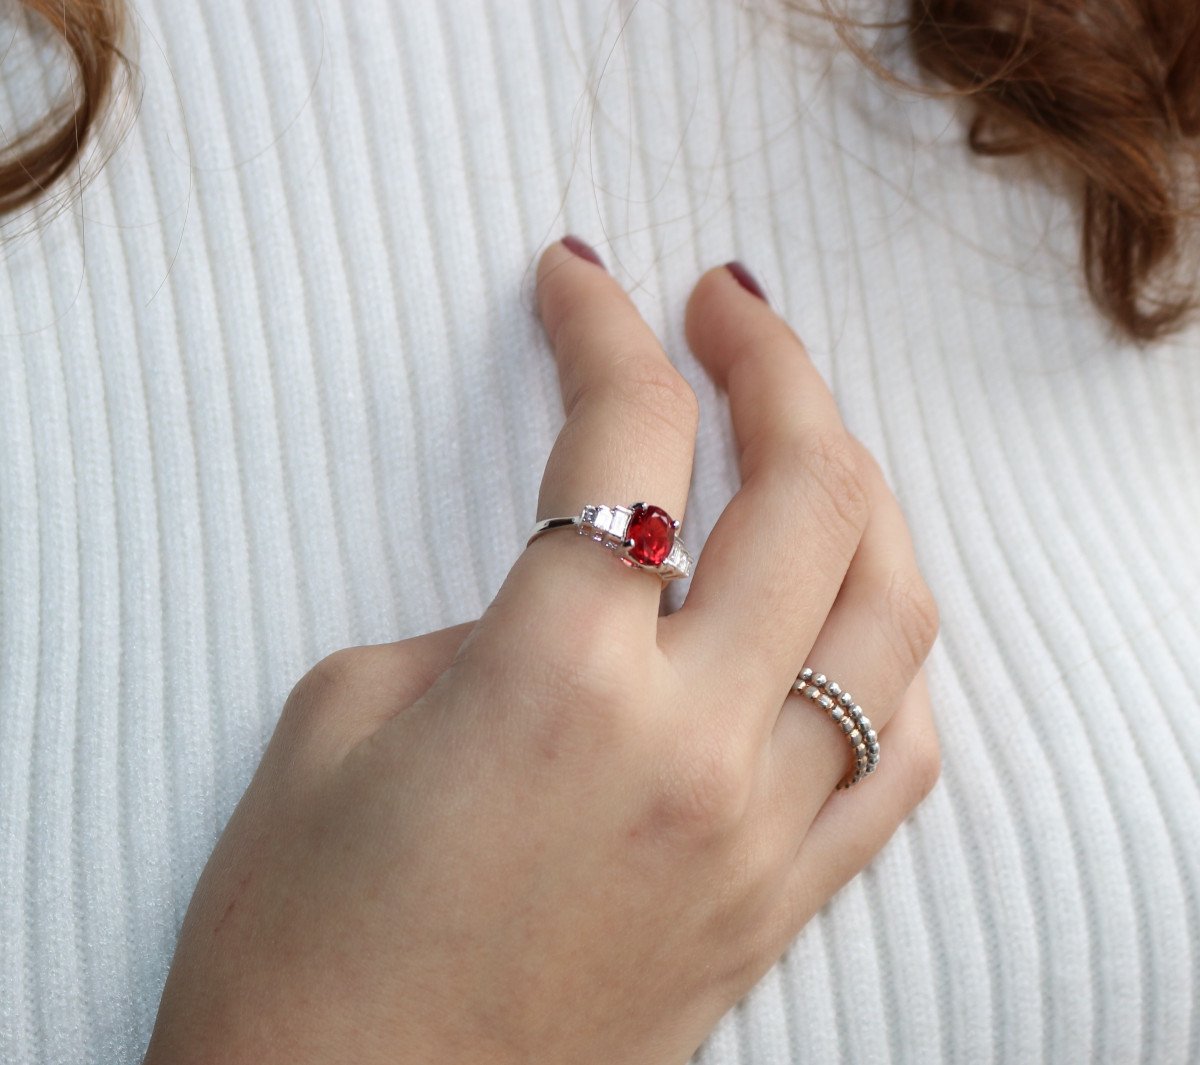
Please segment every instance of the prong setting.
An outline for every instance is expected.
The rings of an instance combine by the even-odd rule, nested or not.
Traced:
[[[691,576],[694,559],[684,546],[678,534],[681,522],[672,518],[661,508],[639,501],[629,506],[592,504],[584,505],[577,516],[544,519],[536,523],[527,543],[554,529],[572,527],[579,535],[587,537],[618,555],[620,561],[633,568],[647,570],[665,580],[681,579]]]

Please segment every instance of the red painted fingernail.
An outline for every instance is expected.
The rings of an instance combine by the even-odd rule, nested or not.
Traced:
[[[567,234],[561,238],[561,243],[576,255],[606,270],[605,264],[595,250],[587,243],[578,237],[571,234]]]
[[[760,299],[769,304],[766,296],[756,279],[743,264],[735,260],[724,265],[742,287]]]

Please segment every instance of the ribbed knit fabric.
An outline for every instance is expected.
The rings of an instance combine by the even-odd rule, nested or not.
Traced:
[[[687,524],[697,549],[737,484],[726,407],[685,347],[683,302],[704,267],[741,257],[809,344],[851,428],[878,454],[906,510],[944,625],[929,671],[945,758],[942,782],[867,871],[835,898],[698,1054],[704,1065],[807,1063],[1192,1063],[1200,1061],[1200,727],[1200,333],[1142,353],[1109,337],[1080,290],[1072,203],[1020,164],[972,159],[952,105],[884,90],[853,63],[730,0],[620,5],[595,0],[208,0],[139,0],[136,16],[144,94],[135,126],[81,202],[40,228],[11,221],[0,273],[0,1061],[17,1065],[133,1064],[145,1048],[178,927],[200,870],[257,761],[289,687],[315,659],[340,646],[402,637],[479,616],[524,544],[543,463],[561,418],[554,372],[530,296],[537,251],[568,230],[595,243],[701,396],[703,418]],[[5,130],[54,89],[61,67],[35,67],[21,27],[3,68]]]

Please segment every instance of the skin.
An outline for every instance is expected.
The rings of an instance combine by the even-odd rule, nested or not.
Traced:
[[[813,914],[875,855],[938,779],[939,749],[921,667],[937,634],[937,608],[917,568],[904,518],[877,465],[843,425],[832,397],[790,327],[722,266],[702,275],[685,309],[689,345],[730,399],[743,481],[706,543],[682,609],[660,617],[660,580],[622,565],[585,538],[558,531],[524,549],[479,621],[397,643],[341,650],[318,664],[292,691],[256,774],[201,875],[182,929],[146,1060],[149,1065],[343,1062],[602,1065],[683,1065],[718,1021],[778,958]],[[577,513],[584,502],[650,501],[683,518],[697,424],[697,401],[615,279],[559,242],[546,249],[538,268],[539,310],[557,360],[567,418],[545,469],[537,517]],[[880,732],[880,769],[852,789],[834,790],[850,766],[849,746],[832,721],[788,689],[806,662],[847,683]]]

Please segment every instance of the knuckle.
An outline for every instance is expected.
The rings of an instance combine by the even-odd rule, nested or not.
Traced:
[[[801,453],[804,473],[809,486],[817,491],[832,513],[848,528],[860,536],[866,525],[869,509],[869,496],[865,476],[857,453],[846,434],[835,431],[823,431],[807,441]]]
[[[699,418],[699,403],[694,391],[683,376],[665,359],[639,351],[616,358],[604,376],[577,389],[570,407],[591,399],[609,405],[642,423],[661,424],[669,431],[689,437],[694,436]]]
[[[911,789],[909,797],[911,807],[917,806],[930,794],[940,778],[942,765],[940,744],[935,733],[931,729],[912,747],[908,754],[906,770]]]
[[[630,647],[628,639],[614,635],[611,615],[601,611],[579,611],[569,624],[561,624],[541,636],[541,658],[560,679],[571,698],[594,700],[608,700],[622,690],[629,676],[636,649]]]
[[[720,742],[715,736],[700,742],[694,741],[683,746],[672,772],[666,774],[657,810],[658,817],[671,832],[699,842],[726,837],[741,820],[748,804],[749,774],[731,746]]]
[[[886,612],[885,621],[903,668],[913,673],[925,661],[937,637],[940,627],[940,618],[937,603],[924,579],[914,570],[897,570],[892,574],[886,591],[879,601]]]
[[[864,476],[869,479],[886,485],[886,480],[882,468],[874,455],[858,436],[848,431],[845,433],[847,443],[854,456],[857,463]]]
[[[744,472],[766,473],[773,483],[788,486],[789,490],[800,495],[804,508],[818,511],[825,524],[857,543],[866,527],[869,511],[869,493],[867,477],[853,443],[845,433],[831,428],[799,435],[794,441],[784,443],[761,435],[749,442],[743,456]]]
[[[337,650],[318,661],[297,682],[288,696],[283,709],[282,718],[296,725],[302,725],[312,719],[329,702],[343,697],[352,684],[362,664],[362,648],[352,647]]]
[[[365,657],[363,648],[351,647],[337,650],[326,656],[313,665],[298,686],[310,694],[345,691],[351,684],[362,667]]]
[[[644,676],[647,670],[636,649],[631,650],[611,638],[574,638],[565,630],[546,638],[539,661],[522,669],[519,675],[510,677],[503,690],[505,700],[528,709],[525,719],[536,750],[550,761],[577,752],[620,747],[634,742],[647,726],[640,700],[630,691],[629,676]],[[506,672],[503,667],[490,672]]]

